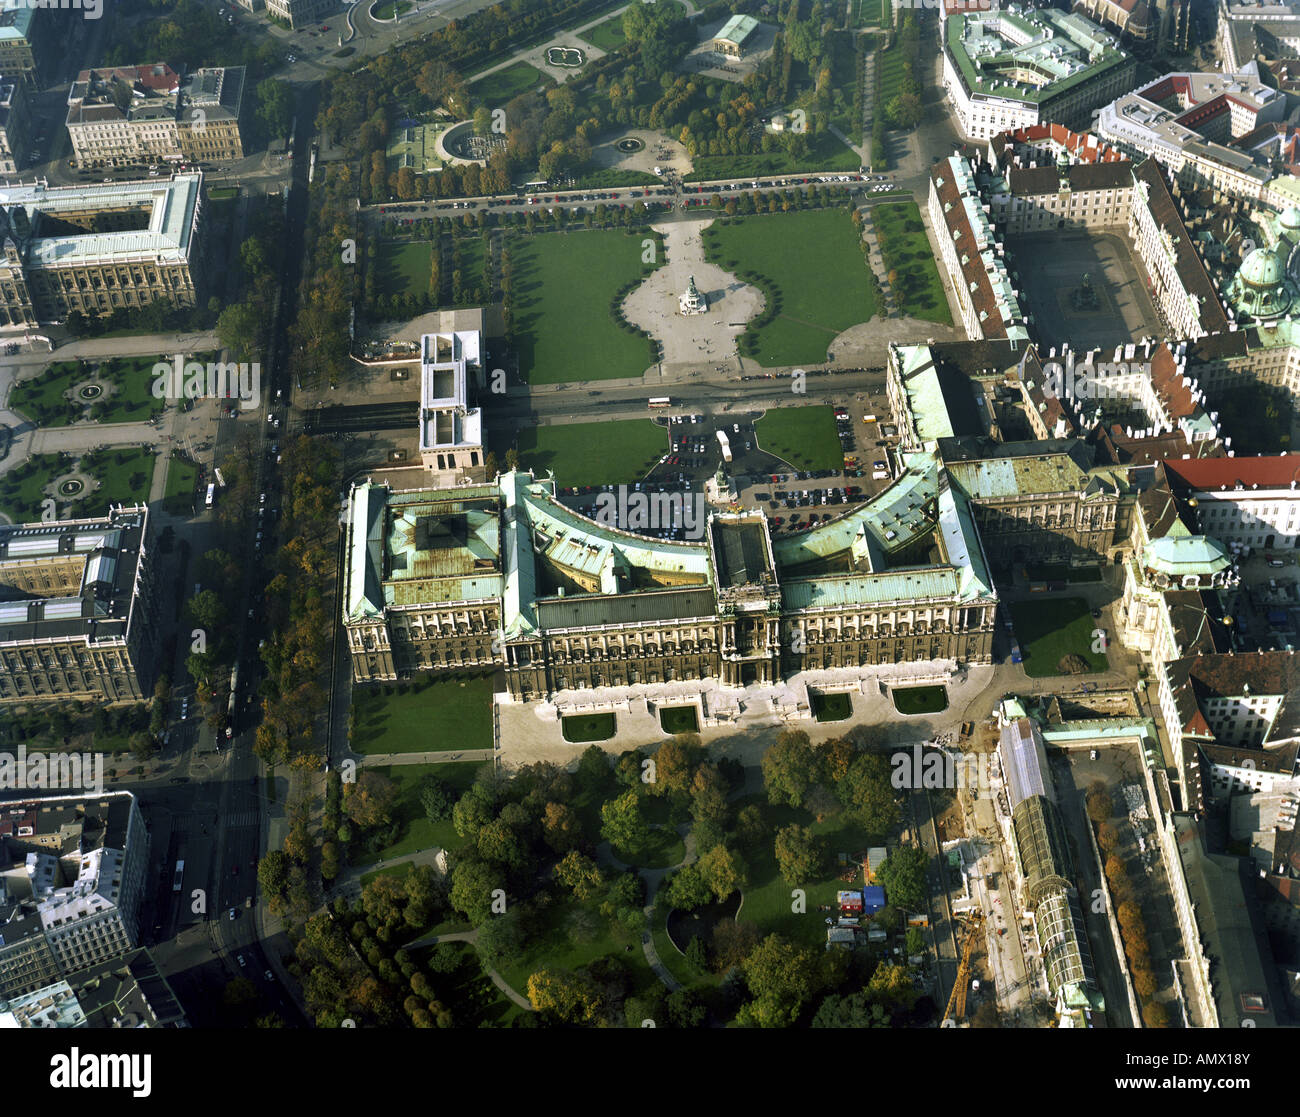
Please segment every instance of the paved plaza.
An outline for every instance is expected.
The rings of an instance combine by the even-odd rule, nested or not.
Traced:
[[[667,262],[627,297],[622,308],[628,320],[662,343],[664,349],[663,364],[716,368],[725,364],[735,369],[739,357],[736,342],[747,322],[763,310],[763,293],[705,259],[701,233],[712,221],[690,221],[652,225],[654,230],[663,234]],[[678,313],[678,297],[686,290],[692,275],[700,292],[708,299],[708,310],[705,314],[685,316]]]

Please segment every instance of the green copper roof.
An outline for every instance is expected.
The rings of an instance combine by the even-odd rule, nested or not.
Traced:
[[[1186,575],[1212,575],[1231,567],[1231,559],[1223,545],[1211,537],[1191,534],[1181,521],[1175,520],[1167,534],[1148,543],[1143,552],[1143,563],[1149,568],[1166,574],[1172,578],[1180,578]]]

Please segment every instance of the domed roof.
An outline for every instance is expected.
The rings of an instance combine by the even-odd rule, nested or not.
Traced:
[[[1256,288],[1273,288],[1282,284],[1285,274],[1285,264],[1273,250],[1261,247],[1252,250],[1242,263],[1238,275],[1242,282]]]
[[[1292,206],[1279,213],[1277,220],[1277,227],[1281,230],[1285,230],[1293,232],[1300,232],[1300,208]]]

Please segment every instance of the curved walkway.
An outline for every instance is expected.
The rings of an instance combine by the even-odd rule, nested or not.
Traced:
[[[537,1011],[529,1000],[513,989],[480,955],[479,960],[484,971],[496,987],[521,1009],[530,1012]],[[470,931],[425,936],[406,944],[405,949],[419,946],[434,945],[441,942],[465,942],[476,946],[478,933],[477,929]]]
[[[663,880],[668,873],[688,865],[696,859],[696,844],[693,832],[687,824],[680,824],[676,829],[685,846],[683,859],[675,865],[657,869],[639,869],[639,873],[646,885],[647,901],[644,911],[648,927],[643,936],[643,953],[648,965],[669,992],[675,992],[683,987],[664,965],[658,954],[650,928],[657,892]],[[633,868],[614,857],[609,842],[603,842],[597,848],[597,857],[625,871]]]

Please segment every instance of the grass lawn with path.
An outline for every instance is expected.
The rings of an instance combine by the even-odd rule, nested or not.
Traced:
[[[461,942],[441,943],[442,949],[453,951],[460,955],[460,965],[449,974],[440,975],[439,1000],[451,1011],[457,1028],[508,1027],[513,1019],[525,1013],[501,992],[487,975],[476,951],[472,944]],[[411,951],[413,959],[423,968],[432,946],[418,947]]]
[[[856,152],[828,131],[818,136],[808,134],[808,156],[796,157],[784,149],[768,152],[694,157],[692,171],[684,177],[686,181],[747,178],[806,172],[858,172],[862,162]]]
[[[491,108],[501,107],[521,94],[540,85],[552,86],[556,83],[552,78],[527,62],[519,61],[471,83],[468,87],[473,103]]]
[[[711,225],[703,233],[707,258],[730,272],[754,271],[766,277],[774,287],[781,306],[776,318],[756,330],[757,349],[753,353],[764,367],[824,362],[828,346],[840,332],[872,318],[876,312],[858,232],[845,208],[749,216]]]
[[[521,995],[527,997],[527,979],[537,971],[545,969],[573,971],[607,955],[626,965],[631,975],[631,995],[636,995],[658,984],[658,979],[650,969],[640,945],[639,937],[600,915],[594,903],[582,904],[569,897],[544,908],[531,928],[531,941],[519,958],[498,970],[503,979]],[[593,917],[597,929],[590,941],[578,942],[567,922],[573,914],[584,909]]]
[[[163,356],[109,358],[98,365],[76,361],[54,362],[38,377],[13,385],[8,405],[43,427],[62,427],[81,421],[88,416],[98,423],[139,422],[163,412],[164,402],[153,396],[154,365],[167,359]],[[111,386],[97,401],[66,400],[63,394],[74,385],[94,380]],[[206,363],[217,358],[214,353],[197,354],[194,359]]]
[[[781,459],[799,471],[838,470],[843,468],[844,454],[838,435],[833,408],[827,404],[807,406],[771,408],[755,425],[759,448]]]
[[[1027,675],[1034,678],[1060,675],[1059,662],[1065,655],[1074,654],[1081,656],[1089,665],[1091,673],[1105,671],[1109,665],[1106,655],[1092,651],[1093,633],[1099,624],[1092,616],[1087,601],[1076,597],[1059,598],[1036,595],[1033,599],[1011,602],[1011,611],[1014,631],[1023,652],[1023,666]]]
[[[394,765],[374,770],[394,781],[400,790],[393,817],[404,824],[403,836],[395,843],[381,850],[378,859],[387,860],[433,848],[454,849],[463,843],[450,819],[437,822],[429,822],[419,798],[420,789],[425,777],[433,775],[449,786],[457,800],[470,787],[479,772],[491,765],[491,761],[409,765]]]
[[[554,471],[557,486],[575,486],[581,484],[630,484],[642,479],[668,450],[668,438],[665,428],[648,419],[610,422],[563,424],[526,428],[519,432],[517,446],[522,465],[535,471]]]
[[[355,728],[351,736],[351,746],[354,752],[372,755],[416,752],[459,751],[493,748],[492,717],[492,679],[489,674],[434,680],[423,686],[395,688],[392,695],[383,693],[387,683],[354,690]]]
[[[616,719],[613,713],[592,714],[561,716],[563,739],[572,743],[583,743],[604,741],[614,737],[616,730]]]
[[[768,804],[764,796],[749,796],[736,801],[737,810],[752,803],[759,807],[773,833],[794,822],[806,826],[822,839],[827,852],[824,875],[816,880],[790,885],[780,878],[771,840],[748,857],[750,886],[743,891],[743,900],[737,919],[757,926],[761,934],[780,933],[794,941],[821,948],[825,945],[825,925],[817,910],[820,904],[833,904],[838,890],[862,886],[860,870],[855,884],[841,882],[837,869],[837,854],[843,852],[851,855],[865,851],[869,837],[859,823],[840,814],[818,823],[807,810]],[[806,889],[807,912],[801,915],[791,912],[791,890],[794,886]]]
[[[627,41],[623,28],[623,17],[621,13],[582,32],[580,37],[592,45],[607,52],[612,52],[623,46]]]
[[[920,687],[891,688],[891,695],[895,708],[904,715],[935,713],[946,709],[948,705],[946,690],[943,686],[918,686]]]
[[[932,249],[922,221],[919,209],[913,200],[873,206],[871,214],[887,273],[895,273],[894,294],[902,312],[911,317],[948,325],[952,324],[951,313]]]
[[[652,361],[648,339],[618,326],[609,311],[612,299],[625,285],[650,274],[657,265],[642,264],[642,237],[606,230],[580,230],[515,237],[512,241],[514,288],[514,341],[521,371],[529,384],[584,382],[641,376]],[[654,258],[662,264],[664,253],[658,250]]]

